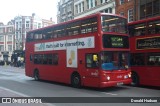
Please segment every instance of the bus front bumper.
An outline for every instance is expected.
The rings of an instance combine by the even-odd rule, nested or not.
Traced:
[[[127,85],[131,84],[132,80],[130,79],[124,79],[126,80],[115,81],[101,82],[100,84],[100,88],[110,87],[123,85]]]

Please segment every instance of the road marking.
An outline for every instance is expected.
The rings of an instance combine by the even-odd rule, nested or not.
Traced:
[[[110,93],[102,92],[103,93],[109,95],[115,96],[119,94]]]
[[[16,94],[20,96],[26,97],[30,97],[30,96],[20,93],[16,91],[14,91],[4,87],[0,87],[0,89],[3,89],[12,93]]]

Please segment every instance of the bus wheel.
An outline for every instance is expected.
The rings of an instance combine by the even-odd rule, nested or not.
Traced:
[[[36,70],[34,72],[34,78],[37,82],[39,79],[39,72],[40,71]]]
[[[138,73],[132,72],[132,81],[131,85],[134,86],[138,86],[139,84],[139,78],[137,74]]]
[[[80,88],[81,86],[81,79],[79,74],[72,74],[71,79],[71,85],[76,88]]]

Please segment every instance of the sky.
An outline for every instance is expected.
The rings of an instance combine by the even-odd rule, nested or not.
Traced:
[[[34,13],[39,17],[43,19],[47,19],[48,21],[52,16],[52,20],[56,22],[57,22],[57,5],[59,0],[0,0],[1,5],[0,8],[0,22],[4,22],[2,23],[7,24],[10,20],[15,19],[13,18],[20,15],[23,16],[31,16],[33,12]]]

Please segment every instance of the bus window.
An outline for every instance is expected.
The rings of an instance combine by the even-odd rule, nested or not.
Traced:
[[[136,66],[145,65],[145,54],[139,53],[135,54],[131,54],[131,64],[132,66]]]
[[[48,64],[48,59],[46,54],[44,54],[43,57],[43,64]]]
[[[135,32],[134,35],[137,36],[145,35],[146,33],[146,24],[144,23],[140,24],[135,25],[135,29],[134,27]]]
[[[98,66],[98,55],[96,54],[86,54],[86,67],[91,68],[97,68]]]
[[[97,17],[94,17],[89,19],[83,20],[82,19],[81,26],[81,31],[82,35],[84,33],[96,32],[97,30]]]
[[[160,66],[160,53],[149,53],[147,59],[147,64],[149,65]]]
[[[52,54],[47,54],[48,62],[48,64],[52,65],[51,64],[53,63],[53,59]]]
[[[44,55],[40,54],[36,57],[39,58],[37,60],[37,64],[42,64],[43,62],[43,56]]]
[[[30,61],[32,61],[32,57],[33,58],[31,53],[30,57]]]
[[[26,41],[28,42],[33,41],[33,33],[28,33]]]
[[[58,65],[58,54],[53,54],[53,65]]]
[[[36,53],[34,56],[34,64],[37,64],[38,62],[38,55]]]
[[[95,17],[90,19],[89,20],[87,28],[87,32],[93,32],[97,31],[97,18]]]
[[[153,21],[148,23],[148,34],[156,34],[160,33],[160,20],[156,21]]]
[[[127,52],[102,52],[101,57],[102,69],[107,70],[112,70],[123,69],[127,69],[129,64],[128,57],[129,59],[129,53]]]
[[[62,26],[56,26],[53,31],[53,38],[59,37],[63,37],[66,36],[66,26],[64,25],[60,25]]]
[[[123,18],[115,16],[102,16],[101,20],[102,22],[102,31],[106,32],[110,32],[125,33],[126,35],[127,31],[127,22],[125,18]]]
[[[123,52],[119,54],[120,59],[119,57],[120,61],[119,66],[122,68],[128,68],[129,67],[129,63],[128,65],[129,61],[128,57],[129,59],[129,54],[127,53],[123,53]]]
[[[76,35],[80,34],[80,21],[78,21],[68,24],[67,25],[67,35],[70,35],[68,36],[72,35]]]
[[[139,36],[147,34],[146,33],[146,27],[145,23],[140,23],[142,24],[130,25],[128,27],[130,37],[131,36]]]

